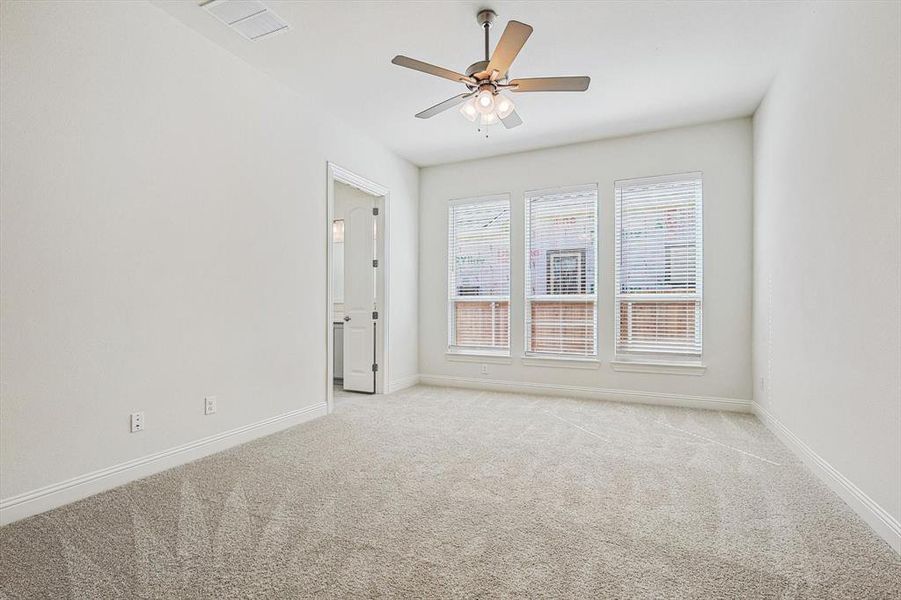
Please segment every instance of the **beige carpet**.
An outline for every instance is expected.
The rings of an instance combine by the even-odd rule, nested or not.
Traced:
[[[750,415],[419,387],[390,396],[341,399],[333,415],[0,529],[0,596],[4,598],[269,598],[324,597],[817,598],[898,598],[901,593],[901,560]]]

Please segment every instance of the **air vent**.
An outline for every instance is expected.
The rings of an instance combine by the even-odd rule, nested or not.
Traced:
[[[289,25],[261,2],[257,0],[211,0],[201,6],[219,20],[239,33],[248,40],[255,41],[271,35],[288,29]]]

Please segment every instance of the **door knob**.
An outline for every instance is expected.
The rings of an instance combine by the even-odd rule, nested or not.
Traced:
[[[351,317],[349,316],[344,316],[343,319],[346,323],[347,322],[351,320]]]

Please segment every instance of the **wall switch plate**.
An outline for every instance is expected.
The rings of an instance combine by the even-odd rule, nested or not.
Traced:
[[[488,373],[488,366],[487,364],[483,364],[481,367],[481,372],[483,375],[487,375]]]
[[[217,398],[214,396],[209,396],[204,398],[204,414],[208,415],[216,413],[217,407]]]
[[[144,418],[144,412],[133,412],[130,417],[130,431],[133,433],[139,432],[144,430],[145,423]]]
[[[762,392],[766,392],[766,381],[765,377],[760,377],[759,379],[759,383],[760,391]]]

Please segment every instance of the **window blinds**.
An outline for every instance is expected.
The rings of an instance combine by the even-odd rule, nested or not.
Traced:
[[[448,217],[448,238],[449,242],[448,261],[448,317],[449,349],[478,349],[490,351],[509,351],[510,239],[510,202],[507,196],[458,201],[450,203]]]
[[[615,220],[615,277],[617,325],[616,354],[649,353],[691,355],[700,356],[702,351],[702,181],[700,172],[681,175],[617,182],[615,188],[616,197]]]
[[[526,334],[526,349],[528,353],[591,356],[596,354],[597,187],[593,185],[526,193],[526,200]]]

